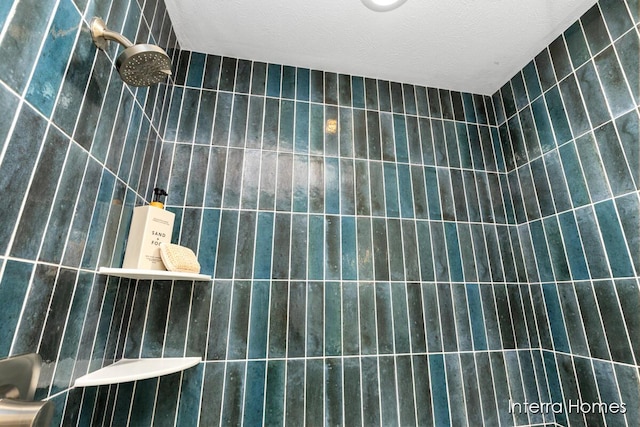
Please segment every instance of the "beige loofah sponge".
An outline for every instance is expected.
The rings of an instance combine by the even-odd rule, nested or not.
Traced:
[[[179,245],[163,243],[160,246],[160,250],[161,258],[165,266],[168,271],[191,273],[200,273],[200,266],[194,253],[191,249]]]

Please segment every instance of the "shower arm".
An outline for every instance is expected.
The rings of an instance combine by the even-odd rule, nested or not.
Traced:
[[[93,40],[97,47],[105,51],[109,40],[115,41],[126,48],[133,46],[133,43],[123,35],[114,31],[109,30],[102,19],[95,17],[90,21],[90,27]]]

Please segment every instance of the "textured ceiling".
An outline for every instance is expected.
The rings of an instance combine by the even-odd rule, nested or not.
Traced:
[[[596,0],[409,0],[399,9],[382,13],[369,10],[358,0],[322,0],[310,1],[288,0],[165,0],[180,44],[183,49],[206,53],[416,84],[431,87],[491,95],[594,4]]]

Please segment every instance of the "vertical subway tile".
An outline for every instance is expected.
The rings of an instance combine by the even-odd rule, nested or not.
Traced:
[[[605,281],[594,281],[593,286],[598,305],[602,313],[606,313],[602,320],[612,360],[624,363],[633,363],[633,355],[629,339],[625,331],[624,321],[618,300],[616,296],[615,287],[612,281],[609,280]]]
[[[246,368],[246,373],[245,396],[243,412],[243,422],[250,424],[261,423],[263,419],[265,390],[266,364],[260,361],[258,362],[248,362]]]
[[[589,351],[583,326],[581,321],[578,303],[573,285],[568,283],[558,284],[557,289],[561,304],[569,342],[572,353],[583,356],[589,356]]]
[[[589,346],[590,355],[595,358],[607,360],[610,359],[609,350],[604,331],[602,325],[602,321],[598,311],[593,309],[597,305],[593,291],[592,284],[589,282],[575,283],[575,290],[581,313],[585,331]]]
[[[564,321],[562,316],[561,309],[556,286],[552,284],[543,284],[542,286],[551,332],[554,348],[556,351],[569,352],[569,345]]]
[[[260,62],[253,62],[252,66],[251,77],[251,94],[256,95],[264,95],[265,93],[266,80],[267,64]],[[210,89],[215,89],[215,85],[211,85]],[[207,78],[207,74],[205,71],[205,83]],[[207,84],[203,84],[203,88],[207,88]],[[207,67],[208,65],[210,56],[208,56]]]
[[[598,232],[596,224],[596,218],[591,207],[587,207],[575,211],[577,224],[582,240],[583,248],[588,248],[585,252],[588,267],[592,278],[595,279],[610,277],[610,272],[606,257],[605,250]]]
[[[444,358],[444,355],[428,355],[429,365],[429,373],[432,392],[433,410],[434,424],[439,425],[449,425],[451,419],[449,412],[449,404],[447,396],[447,387]]]
[[[590,202],[589,194],[584,176],[575,145],[573,143],[562,146],[559,151],[560,155],[566,182],[567,182],[574,208],[577,207],[582,206]]]
[[[282,425],[284,422],[285,391],[286,383],[285,375],[286,361],[282,360],[271,360],[267,362],[267,384],[265,390],[266,395],[265,400],[265,410],[263,423],[268,424],[275,424]]]
[[[359,310],[360,316],[359,320],[360,328],[360,350],[363,355],[377,353],[377,339],[375,311],[375,289],[373,283],[358,283],[358,292]]]
[[[397,400],[396,379],[394,357],[380,357],[378,362],[379,366],[379,380],[381,384],[386,384],[386,387],[380,387],[381,417],[381,425],[390,425],[398,421],[399,402]]]
[[[363,415],[362,412],[361,398],[362,398],[360,359],[358,358],[345,358],[343,364],[343,373],[344,381],[343,390],[344,396],[349,396],[352,400],[353,404],[344,406],[344,422],[347,424],[361,424]]]

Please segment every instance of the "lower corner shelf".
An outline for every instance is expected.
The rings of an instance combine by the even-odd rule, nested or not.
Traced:
[[[199,357],[188,357],[184,358],[152,358],[130,359],[122,359],[110,365],[91,373],[75,379],[74,387],[84,387],[105,385],[135,381],[162,376],[182,371],[197,365],[203,360]]]
[[[119,268],[99,267],[99,273],[102,274],[126,278],[148,280],[176,280],[199,281],[209,281],[213,278],[209,275],[177,272],[158,270],[149,270],[129,269]]]

